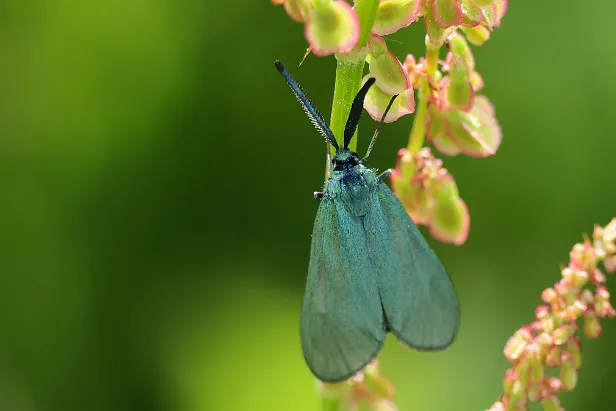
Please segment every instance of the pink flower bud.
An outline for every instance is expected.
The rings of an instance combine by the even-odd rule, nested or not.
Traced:
[[[561,381],[558,378],[552,377],[547,379],[547,394],[549,395],[553,395],[557,394],[561,391],[562,385]]]

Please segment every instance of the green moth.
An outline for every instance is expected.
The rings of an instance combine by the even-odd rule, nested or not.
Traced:
[[[334,146],[336,153],[331,161],[333,172],[328,168],[328,180],[322,193],[315,193],[315,197],[321,200],[314,225],[307,281],[301,315],[301,340],[304,357],[312,373],[322,381],[332,383],[346,380],[364,368],[380,352],[387,332],[391,332],[403,343],[417,350],[441,350],[453,343],[458,328],[460,313],[458,300],[454,287],[441,262],[427,243],[395,195],[384,182],[392,171],[379,175],[364,165],[384,119],[395,98],[391,100],[378,126],[365,157],[361,160],[348,146],[359,122],[366,93],[376,80],[370,78],[355,97],[344,131],[344,145],[340,146],[323,117],[302,88],[278,60],[274,65],[283,76],[326,143]]]

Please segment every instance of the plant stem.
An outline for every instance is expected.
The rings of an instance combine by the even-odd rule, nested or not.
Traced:
[[[337,63],[335,84],[330,123],[330,128],[341,144],[347,118],[351,108],[353,100],[360,88],[365,61],[366,52],[365,47],[368,43],[376,15],[379,5],[379,0],[355,0],[354,5],[354,9],[358,16],[360,27],[360,34],[359,39],[353,51],[348,55],[336,54]],[[351,150],[355,151],[357,146],[357,130],[349,146]]]
[[[331,129],[341,145],[346,121],[352,105],[353,100],[360,87],[365,61],[365,52],[360,59],[350,59],[343,56],[341,57],[337,56],[336,76],[330,124]],[[349,148],[355,152],[357,145],[357,130],[355,136],[351,141]]]
[[[407,149],[412,154],[416,154],[423,146],[425,138],[425,119],[427,112],[427,107],[431,92],[430,83],[434,77],[438,66],[438,59],[441,46],[432,44],[426,36],[426,76],[422,84],[418,94],[418,108],[415,115]]]

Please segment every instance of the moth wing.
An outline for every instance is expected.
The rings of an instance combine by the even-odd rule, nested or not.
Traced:
[[[386,184],[380,183],[374,194],[372,207],[364,220],[366,236],[371,259],[374,267],[388,327],[404,343],[418,350],[438,350],[449,346],[454,340],[459,322],[459,303],[454,287],[442,264],[407,213],[403,206]]]
[[[324,198],[319,207],[314,226],[308,276],[301,317],[301,337],[304,356],[311,371],[321,380],[327,382],[338,382],[349,378],[366,366],[381,349],[385,335],[385,327],[376,278],[366,245],[366,238],[361,220],[349,213],[340,201]]]

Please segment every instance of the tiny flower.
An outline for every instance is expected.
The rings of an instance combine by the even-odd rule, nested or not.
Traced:
[[[346,2],[342,0],[337,0],[329,2],[320,2],[314,4],[308,20],[305,27],[305,35],[312,48],[313,53],[319,56],[323,56],[339,52],[346,54],[350,52],[358,41],[360,32],[359,21],[357,15],[351,6]]]
[[[590,339],[595,339],[600,336],[602,331],[602,327],[597,317],[594,313],[587,313],[584,317],[584,332],[586,336]]]
[[[381,0],[372,31],[376,34],[383,35],[392,34],[401,28],[406,27],[417,20],[422,10],[425,0]]]
[[[470,68],[467,62],[463,58],[451,53],[448,56],[449,75],[442,79],[440,85],[441,90],[439,103],[444,107],[456,110],[469,111],[473,106],[475,94],[470,78]]]
[[[507,0],[428,0],[428,5],[431,6],[431,10],[438,25],[444,29],[450,27],[463,25],[467,27],[472,27],[483,23],[490,27],[498,27],[507,9]]]
[[[576,328],[574,325],[566,324],[557,328],[552,334],[554,340],[554,344],[561,345],[567,342],[569,338],[576,332]]]
[[[371,34],[368,44],[369,53],[368,57],[374,59],[387,52],[388,52],[388,48],[384,38],[375,34]]]
[[[583,243],[575,244],[570,253],[570,265],[576,268],[580,269],[593,266],[596,264],[596,254],[594,249],[592,245],[588,240]]]
[[[544,377],[545,373],[544,367],[542,363],[541,358],[539,351],[539,347],[536,345],[530,345],[527,351],[527,360],[529,367],[529,377],[531,383],[538,383],[542,381]]]
[[[375,85],[367,92],[364,102],[364,108],[374,120],[379,121],[386,109],[393,95],[388,94]],[[414,93],[412,87],[401,93],[400,93],[392,105],[384,120],[385,123],[390,123],[405,115],[413,113],[415,109]],[[368,75],[363,79],[362,84],[370,77]]]
[[[560,347],[556,346],[555,345],[548,353],[546,357],[546,364],[551,367],[557,367],[560,365],[562,356],[561,349]]]
[[[312,4],[310,0],[276,0],[279,2],[284,2],[284,7],[288,15],[295,21],[303,23],[308,22],[312,8]]]
[[[558,399],[555,395],[548,395],[550,396],[545,396],[541,402],[544,411],[561,411],[560,401]]]
[[[480,46],[484,44],[490,37],[490,31],[484,26],[479,25],[474,27],[462,27],[461,29],[470,43],[476,46]]]
[[[434,158],[428,148],[423,148],[417,155],[411,156],[405,149],[399,152],[398,164],[391,177],[392,186],[398,197],[415,223],[428,226],[433,237],[443,242],[449,242],[458,245],[466,241],[469,232],[470,218],[466,204],[459,197],[457,186],[453,177],[442,166],[442,161]]]
[[[430,226],[430,231],[433,237],[443,242],[451,242],[457,245],[463,244],[466,240],[468,236],[470,224],[470,215],[467,207],[463,200],[459,197],[456,184],[451,174],[447,174],[437,180],[433,190],[433,217]]]
[[[512,369],[508,369],[505,374],[504,379],[504,391],[505,395],[511,395],[513,388],[514,383],[519,379],[519,376],[516,371]]]
[[[448,47],[452,54],[461,57],[465,61],[471,71],[475,69],[475,61],[470,48],[464,37],[456,32],[453,32],[447,39],[447,43]]]
[[[463,19],[463,15],[461,6],[459,0],[431,0],[431,7],[434,18],[439,26],[444,29],[453,26],[457,26],[461,24]]]
[[[363,386],[370,394],[374,398],[389,399],[393,398],[395,391],[394,385],[383,375],[379,372],[377,360],[375,360],[365,368]]]
[[[568,343],[567,348],[572,357],[572,364],[575,369],[579,369],[582,364],[581,349],[581,342],[580,338],[576,337],[570,339]]]
[[[410,81],[407,72],[395,55],[391,51],[387,51],[374,58],[370,65],[370,76],[376,79],[375,85],[377,86],[384,92],[391,95],[403,93],[403,92],[411,87]]]
[[[445,40],[449,35],[455,31],[455,27],[450,27],[444,28],[439,25],[431,9],[427,9],[424,15],[424,23],[429,40],[432,44],[437,45],[442,45]]]
[[[364,83],[370,76],[376,79],[375,86],[371,87],[364,100],[364,107],[372,118],[379,122],[393,95],[398,95],[384,120],[387,123],[392,122],[403,116],[414,112],[415,108],[414,90],[407,71],[394,54],[387,50],[385,42],[378,36],[372,35],[368,48],[370,52],[369,64],[370,74],[363,78]]]
[[[501,142],[502,137],[500,127],[495,117],[492,105],[485,96],[477,95],[474,99],[473,105],[468,112],[449,109],[440,109],[438,104],[429,104],[429,111],[426,119],[427,125],[427,136],[439,150],[444,149],[443,154],[455,155],[459,152],[473,157],[485,157],[495,154]],[[431,122],[436,121],[439,127],[435,129]]]
[[[616,271],[616,255],[606,258],[603,262],[606,270],[610,273],[612,273]]]
[[[508,361],[513,362],[517,360],[521,357],[530,341],[532,337],[531,333],[529,332],[527,328],[523,328],[515,333],[507,342],[504,350],[504,354]]]
[[[567,391],[570,391],[576,387],[578,374],[575,368],[565,363],[561,366],[560,379],[562,383],[562,388]]]
[[[544,302],[549,303],[553,302],[558,296],[557,292],[552,288],[547,288],[542,292],[541,297],[541,298]]]

